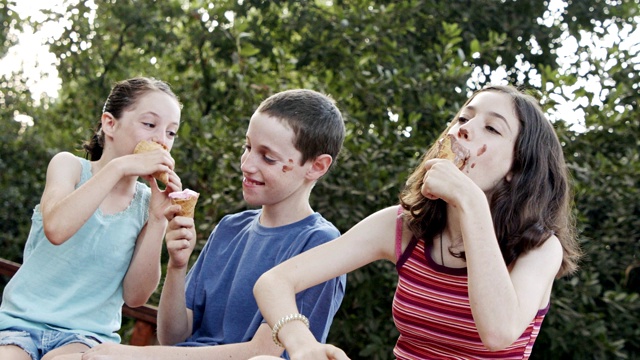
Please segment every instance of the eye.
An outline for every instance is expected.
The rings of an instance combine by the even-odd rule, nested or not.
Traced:
[[[151,123],[143,122],[143,125],[147,127],[154,128],[155,128],[155,124]]]
[[[273,159],[272,159],[267,156],[268,155],[263,155],[263,157],[264,161],[268,164],[274,164],[278,161]]]
[[[177,137],[177,133],[173,131],[167,131],[167,133],[168,137],[172,138]]]
[[[458,119],[458,123],[462,123],[463,124],[467,122],[468,120],[468,119],[462,116],[459,116]]]
[[[487,126],[485,127],[489,132],[499,135],[501,135],[501,133],[493,127],[491,126]]]

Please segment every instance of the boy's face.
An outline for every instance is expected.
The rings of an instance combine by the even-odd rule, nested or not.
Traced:
[[[300,161],[302,154],[293,146],[294,131],[283,122],[277,119],[261,113],[255,113],[252,117],[247,131],[245,149],[241,159],[241,168],[243,175],[243,194],[245,201],[254,206],[284,206],[291,205],[292,210],[301,200],[308,201],[308,184],[312,183],[306,179],[307,170],[311,167],[311,161],[301,166]]]

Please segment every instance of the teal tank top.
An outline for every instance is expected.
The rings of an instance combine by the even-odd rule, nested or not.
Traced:
[[[0,329],[15,327],[57,330],[95,337],[102,341],[121,342],[117,332],[121,325],[121,308],[124,302],[122,283],[131,260],[138,235],[147,221],[150,196],[150,187],[137,181],[134,199],[124,211],[110,215],[103,215],[99,208],[78,231],[64,243],[58,246],[52,245],[44,235],[41,212],[38,205],[34,208],[31,228],[25,246],[22,266],[5,287],[0,308]],[[86,182],[92,175],[90,161],[78,157],[82,165],[81,181],[76,188]]]

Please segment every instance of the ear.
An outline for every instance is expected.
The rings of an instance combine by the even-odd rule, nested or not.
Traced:
[[[512,180],[513,176],[511,172],[510,172],[506,174],[505,179],[509,184]]]
[[[112,137],[118,122],[114,116],[110,113],[106,112],[101,115],[102,130],[106,136]]]
[[[311,165],[306,174],[306,178],[313,181],[317,180],[321,177],[328,171],[331,164],[332,164],[333,160],[331,156],[327,154],[323,154],[316,157],[313,161]]]

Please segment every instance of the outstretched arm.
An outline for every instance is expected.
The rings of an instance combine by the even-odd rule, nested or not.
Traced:
[[[298,313],[295,298],[296,293],[318,284],[346,273],[379,259],[387,259],[395,262],[394,245],[397,207],[393,206],[377,212],[363,220],[339,238],[302,253],[270,270],[261,276],[254,287],[254,294],[264,317],[272,327],[285,316]],[[319,344],[302,321],[291,321],[281,327],[277,337],[286,348],[293,359],[326,359],[329,346]]]

